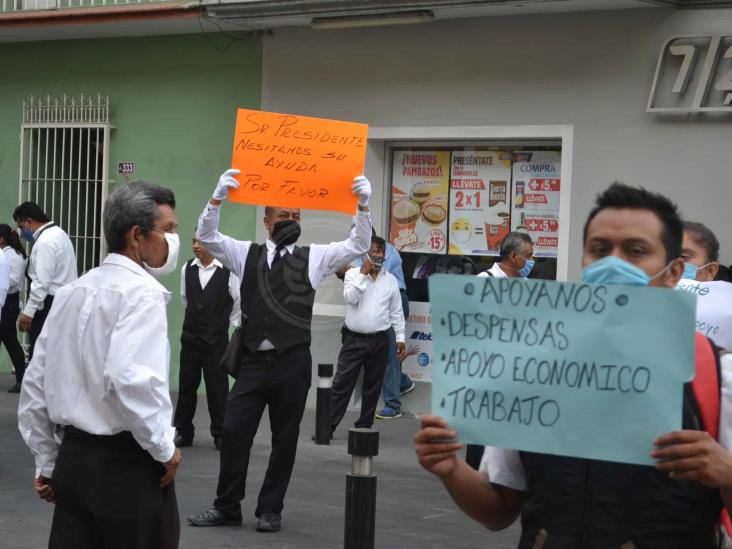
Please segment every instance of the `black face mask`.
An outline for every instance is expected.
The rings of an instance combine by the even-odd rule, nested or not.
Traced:
[[[294,220],[284,220],[276,223],[273,228],[271,236],[272,241],[277,245],[287,246],[295,243],[301,235],[301,231],[300,224]]]

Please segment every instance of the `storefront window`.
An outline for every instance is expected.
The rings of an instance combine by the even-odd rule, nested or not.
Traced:
[[[389,220],[389,239],[402,255],[408,296],[412,302],[428,302],[427,279],[433,273],[450,273],[474,275],[491,267],[498,258],[501,239],[512,230],[527,232],[532,237],[537,263],[529,278],[555,279],[558,244],[559,206],[561,191],[561,146],[557,143],[544,143],[538,146],[532,143],[482,143],[440,146],[392,144],[389,148],[390,215]]]

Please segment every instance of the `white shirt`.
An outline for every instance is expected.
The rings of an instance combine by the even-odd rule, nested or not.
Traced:
[[[167,335],[166,305],[171,294],[139,265],[125,256],[110,253],[99,267],[60,289],[35,347],[34,355],[23,379],[18,414],[18,424],[22,437],[35,456],[36,474],[51,478],[60,442],[54,436],[54,425],[70,425],[93,434],[110,435],[129,430],[140,446],[159,462],[168,461],[174,453],[172,413],[168,382],[170,350]]]
[[[489,270],[480,272],[475,276],[480,277],[489,277],[491,274],[495,278],[506,278],[509,276],[502,270],[501,270],[499,262],[497,260]]]
[[[0,309],[4,305],[8,291],[10,283],[10,265],[4,253],[0,253]]]
[[[397,342],[405,342],[405,322],[402,307],[401,296],[397,279],[391,274],[382,269],[374,280],[371,275],[365,275],[360,272],[360,267],[353,267],[346,272],[344,280],[344,298],[346,302],[346,312],[345,323],[348,329],[357,333],[368,334],[388,330],[391,326],[395,332]]]
[[[24,257],[9,245],[2,249],[2,251],[8,261],[10,269],[10,282],[8,292],[8,294],[17,293],[22,289],[23,281],[26,265],[26,261]]]
[[[230,317],[230,325],[235,326],[239,325],[241,316],[240,293],[240,285],[239,278],[231,271],[228,283],[229,293],[234,303]],[[203,290],[215,273],[216,269],[223,268],[222,264],[215,258],[205,268],[197,257],[190,263],[198,267],[199,282]],[[184,309],[187,305],[186,292],[186,268],[189,262],[185,262],[181,270],[181,282],[180,287],[181,295],[181,299]]]
[[[515,450],[486,446],[484,452],[480,466],[480,471],[487,474],[490,482],[511,488],[520,491],[526,491],[527,487],[525,471],[521,462],[519,452]],[[721,388],[720,411],[719,440],[720,445],[728,451],[732,451],[732,355],[726,354],[721,357]]]
[[[43,230],[50,223],[47,223],[34,232],[35,241],[32,246],[29,261],[28,274],[32,281],[31,288],[23,313],[32,318],[37,311],[44,309],[44,300],[48,295],[55,296],[59,288],[77,279],[77,266],[75,254],[70,238],[59,226],[53,226]]]
[[[310,252],[309,257],[308,275],[312,288],[316,288],[324,278],[335,273],[342,266],[348,264],[357,257],[366,253],[370,249],[371,231],[371,221],[369,212],[359,211],[355,215],[354,224],[347,240],[326,244],[315,244],[309,245]],[[232,272],[241,279],[243,275],[247,256],[252,242],[237,240],[218,232],[220,206],[208,203],[198,221],[196,237],[210,253]],[[267,238],[266,244],[268,265],[271,266],[276,250],[276,244]],[[257,350],[269,350],[274,348],[271,342],[265,339]],[[296,245],[292,244],[284,248],[282,253],[292,253]]]

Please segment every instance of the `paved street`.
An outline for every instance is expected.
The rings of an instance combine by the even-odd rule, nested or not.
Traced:
[[[185,449],[184,460],[177,479],[177,491],[182,522],[180,549],[239,548],[318,549],[342,547],[343,538],[345,474],[350,470],[350,458],[347,454],[345,433],[355,417],[349,413],[331,446],[316,446],[311,440],[315,414],[310,410],[304,419],[297,462],[283,512],[283,530],[276,534],[256,533],[253,500],[261,484],[267,461],[269,448],[269,426],[263,421],[252,451],[248,488],[250,497],[244,502],[244,527],[193,528],[185,524],[185,516],[208,508],[214,495],[218,470],[218,455],[207,432],[205,401],[200,400],[196,418],[198,437],[193,448]],[[416,419],[403,419],[377,422],[376,427],[380,429],[380,454],[375,460],[375,471],[378,476],[376,547],[397,549],[478,548],[506,549],[516,547],[517,526],[503,532],[491,533],[463,516],[438,481],[419,467],[414,456],[412,438],[417,426]],[[4,549],[36,549],[46,546],[53,506],[36,499],[32,491],[33,461],[17,430],[16,423],[17,396],[4,392],[11,380],[9,374],[0,377],[0,543]]]

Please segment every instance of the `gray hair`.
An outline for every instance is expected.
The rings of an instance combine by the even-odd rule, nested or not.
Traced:
[[[172,190],[144,181],[133,181],[115,190],[106,201],[103,221],[105,238],[107,243],[108,251],[115,253],[123,251],[126,247],[126,234],[133,226],[139,226],[145,235],[153,229],[155,220],[160,216],[158,206],[166,204],[175,209],[175,198]]]
[[[525,243],[533,246],[533,242],[529,234],[523,232],[513,231],[504,237],[500,245],[500,255],[501,259],[508,257],[513,252],[519,252]]]

